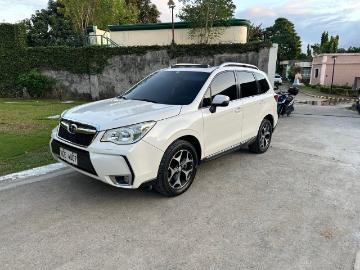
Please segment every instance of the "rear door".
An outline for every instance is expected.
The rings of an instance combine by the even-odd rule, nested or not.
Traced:
[[[213,80],[204,98],[202,109],[204,128],[205,155],[209,156],[230,148],[235,145],[240,143],[241,139],[241,132],[242,112],[239,108],[238,99],[238,89],[236,85],[235,75],[233,71],[226,71],[217,75]],[[213,97],[219,94],[229,96],[230,102],[227,107],[217,107],[216,113],[211,113],[209,109]]]
[[[240,86],[240,95],[241,109],[243,113],[242,136],[242,141],[248,140],[256,136],[260,125],[260,107],[262,102],[262,98],[259,94],[258,87],[255,76],[252,72],[248,71],[236,71],[237,79]]]

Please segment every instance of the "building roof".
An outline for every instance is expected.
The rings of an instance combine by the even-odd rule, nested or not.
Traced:
[[[125,31],[146,30],[153,30],[168,29],[172,29],[172,24],[171,22],[169,23],[159,23],[139,24],[135,24],[113,25],[109,25],[108,28],[111,31]],[[250,24],[250,20],[241,19],[233,19],[229,21],[229,25],[232,26],[247,26],[247,28]],[[191,28],[191,27],[190,23],[186,22],[175,22],[174,24],[174,28],[177,29],[182,29]],[[215,26],[219,26],[222,24],[218,23],[215,23]]]
[[[316,57],[331,56],[360,56],[360,53],[325,53],[323,54],[315,55],[314,58]]]

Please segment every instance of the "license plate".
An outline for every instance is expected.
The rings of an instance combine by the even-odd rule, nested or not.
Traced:
[[[60,147],[60,158],[66,161],[71,164],[76,165],[78,165],[77,155],[78,154],[73,152]]]

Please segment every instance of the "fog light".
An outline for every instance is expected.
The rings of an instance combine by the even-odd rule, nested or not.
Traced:
[[[115,176],[114,178],[117,184],[122,185],[130,185],[131,183],[131,176],[127,175],[125,176]]]

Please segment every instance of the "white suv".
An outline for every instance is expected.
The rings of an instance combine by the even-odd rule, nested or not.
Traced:
[[[80,172],[117,187],[135,189],[146,183],[152,185],[158,191],[169,196],[176,196],[186,191],[194,180],[197,168],[201,161],[208,160],[238,148],[244,144],[248,145],[250,150],[257,153],[264,153],[269,147],[273,131],[278,121],[276,96],[265,74],[254,66],[237,63],[225,63],[218,67],[211,67],[200,65],[180,64],[153,73],[135,85],[122,96],[78,106],[63,113],[58,127],[53,130],[50,143],[52,153],[56,159],[69,165]]]

